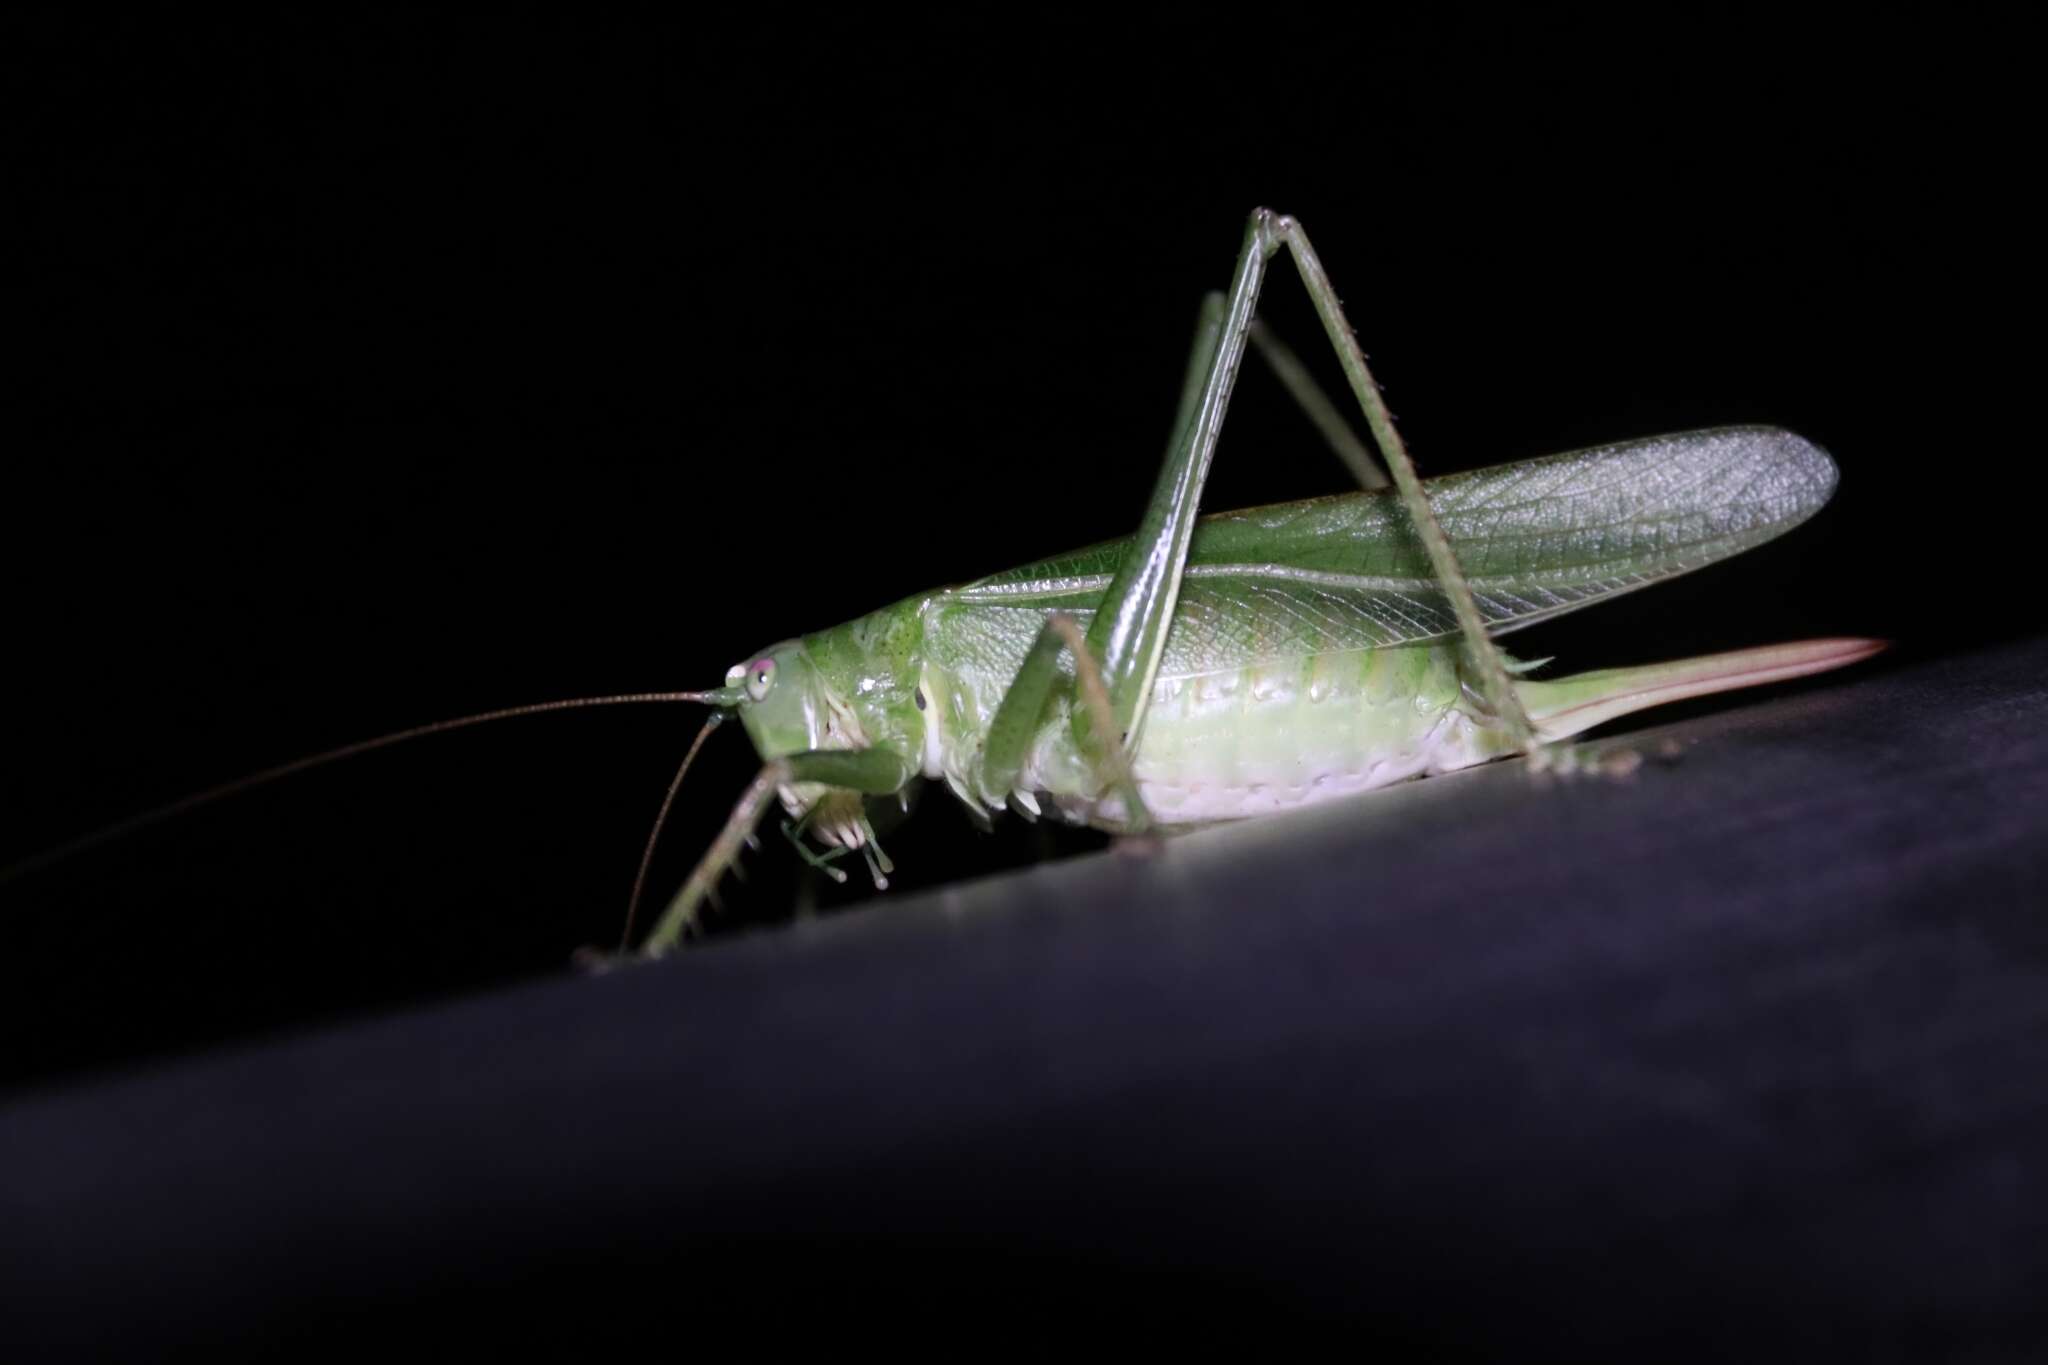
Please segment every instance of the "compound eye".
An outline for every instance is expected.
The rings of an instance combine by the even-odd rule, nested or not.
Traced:
[[[746,686],[749,697],[756,702],[763,700],[772,686],[776,667],[773,660],[764,658],[755,662],[748,668],[746,676]]]

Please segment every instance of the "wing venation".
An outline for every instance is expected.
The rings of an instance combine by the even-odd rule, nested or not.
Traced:
[[[1464,566],[1483,619],[1496,635],[1703,567],[1783,534],[1823,506],[1837,480],[1833,462],[1822,449],[1785,430],[1735,426],[1622,443],[1434,479],[1427,486],[1438,518]],[[1357,493],[1206,516],[1196,532],[1160,676],[1186,676],[1306,653],[1424,643],[1456,634],[1456,620],[1397,499],[1390,493]],[[950,591],[938,599],[952,648],[976,655],[1020,633],[1026,643],[1050,609],[1089,617],[1106,589],[1127,542],[1115,540],[1029,565]]]

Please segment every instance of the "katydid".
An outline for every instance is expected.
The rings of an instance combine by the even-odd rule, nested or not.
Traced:
[[[1165,463],[1136,534],[896,603],[849,623],[778,644],[737,666],[703,700],[739,718],[765,765],[643,946],[650,956],[672,949],[776,799],[827,858],[858,849],[880,885],[886,870],[864,803],[934,778],[978,814],[1010,807],[1122,832],[1191,826],[1282,810],[1517,753],[1550,762],[1547,746],[1610,718],[1663,702],[1819,672],[1870,656],[1881,641],[1822,639],[1539,682],[1501,652],[1490,637],[1697,568],[1774,538],[1816,512],[1832,493],[1837,471],[1823,450],[1783,429],[1735,427],[1638,440],[1420,483],[1322,267],[1297,221],[1262,209],[1252,214],[1229,294],[1205,307]],[[1297,266],[1393,481],[1393,491],[1368,491],[1198,518],[1198,505],[1269,262],[1284,249]],[[1363,449],[1283,350],[1272,358],[1363,485],[1383,483]]]
[[[1517,754],[1555,765],[1556,743],[1611,718],[1670,701],[1811,674],[1862,660],[1884,646],[1863,638],[1814,640],[1547,680],[1501,653],[1492,637],[1701,567],[1772,539],[1814,514],[1832,494],[1837,471],[1825,451],[1784,429],[1735,426],[1632,441],[1420,482],[1320,263],[1298,221],[1261,208],[1251,215],[1229,292],[1205,301],[1163,467],[1135,534],[888,605],[854,621],[780,643],[733,667],[717,689],[545,702],[420,727],[282,765],[147,812],[0,872],[1,882],[218,798],[339,758],[502,717],[624,702],[684,701],[716,708],[671,786],[656,831],[706,735],[736,715],[765,765],[641,947],[650,956],[674,949],[773,801],[786,808],[792,842],[817,866],[857,851],[880,886],[890,865],[877,846],[866,803],[939,779],[977,816],[1008,808],[1130,834],[1257,816]],[[1199,518],[1200,495],[1247,346],[1258,346],[1351,471],[1362,491]],[[1270,261],[1284,250],[1298,269],[1392,482],[1294,357],[1253,320]]]

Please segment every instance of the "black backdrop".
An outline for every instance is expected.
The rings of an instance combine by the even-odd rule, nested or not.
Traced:
[[[27,228],[6,310],[17,345],[5,472],[11,659],[5,850],[21,856],[155,803],[298,754],[446,715],[559,696],[713,684],[752,648],[919,590],[1128,529],[1154,475],[1198,297],[1225,283],[1246,211],[1261,202],[1300,216],[1314,235],[1426,473],[1730,420],[1783,423],[1830,447],[1844,472],[1836,504],[1798,535],[1735,563],[1552,627],[1526,647],[1590,665],[1816,633],[1893,636],[1905,658],[2034,629],[2030,597],[2010,576],[2032,458],[1991,415],[2012,388],[2008,331],[2027,322],[2014,262],[2018,132],[1998,35],[1683,22],[1651,29],[1386,19],[1323,32],[1295,20],[1047,25],[1027,31],[799,20],[717,35],[698,25],[405,19],[84,25],[17,34],[27,156],[11,177]],[[28,1085],[560,970],[574,947],[612,937],[648,819],[696,718],[676,708],[506,724],[300,777],[5,887],[7,1079]],[[1242,384],[1210,487],[1219,508],[1331,490],[1342,477],[1269,379]],[[1011,824],[986,837],[935,793],[893,843],[905,889],[1037,859],[1052,836]],[[674,885],[749,771],[743,744],[724,735],[694,780],[656,879]],[[773,840],[718,926],[773,921],[806,894]],[[1311,353],[1314,320],[1284,272],[1265,315]]]

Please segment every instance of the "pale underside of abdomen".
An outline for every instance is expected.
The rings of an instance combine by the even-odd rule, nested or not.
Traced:
[[[1487,760],[1505,751],[1497,730],[1479,723],[1479,712],[1461,688],[1455,647],[1427,646],[1341,651],[1274,661],[1234,670],[1158,681],[1140,735],[1133,768],[1141,794],[1155,821],[1170,826],[1230,820],[1285,810]],[[1126,823],[1122,799],[1104,791],[1098,774],[1079,758],[1063,715],[1041,731],[1020,786],[1052,795],[1054,808],[1067,819],[1117,830]]]

